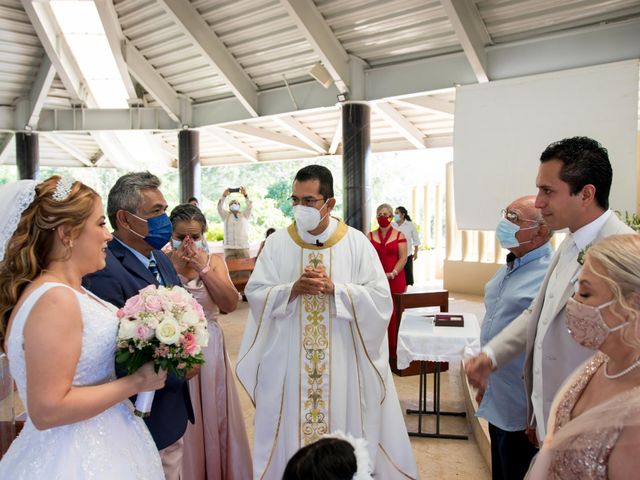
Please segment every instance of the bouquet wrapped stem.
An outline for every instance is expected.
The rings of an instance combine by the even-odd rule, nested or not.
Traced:
[[[183,287],[167,287],[150,285],[128,300],[122,309],[117,312],[120,322],[116,355],[116,362],[124,367],[130,375],[146,363],[153,362],[156,373],[162,368],[181,379],[192,366],[204,363],[202,350],[208,343],[207,322],[201,305]],[[144,417],[149,416],[155,392],[139,392],[135,405],[135,414]]]
[[[139,392],[136,398],[134,413],[136,415],[145,418],[150,416],[152,403],[155,395],[155,391],[146,391],[142,392]]]

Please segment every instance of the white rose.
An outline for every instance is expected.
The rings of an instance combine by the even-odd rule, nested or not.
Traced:
[[[156,336],[160,342],[170,345],[174,344],[180,339],[181,335],[179,324],[172,318],[167,318],[166,315],[163,320],[158,326],[156,330]]]
[[[182,315],[180,319],[181,323],[182,323],[187,326],[192,326],[197,324],[200,320],[198,315],[194,309],[192,308],[187,308]]]
[[[207,329],[205,328],[197,328],[195,331],[195,336],[197,345],[202,348],[204,348],[208,346],[209,338],[209,333]]]
[[[144,324],[148,326],[150,328],[155,330],[158,326],[160,322],[160,317],[159,319],[157,315],[150,315],[145,318]]]
[[[139,322],[134,320],[123,319],[120,323],[120,325],[118,334],[118,338],[126,340],[134,338]]]
[[[171,290],[172,292],[181,294],[185,299],[189,299],[191,296],[187,290],[182,287],[178,286],[174,286]]]

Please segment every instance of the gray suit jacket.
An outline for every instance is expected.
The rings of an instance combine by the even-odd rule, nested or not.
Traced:
[[[562,251],[563,243],[552,259],[538,294],[528,309],[524,312],[486,345],[494,351],[498,367],[506,364],[513,358],[522,352],[526,352],[523,376],[528,400],[528,424],[533,425],[541,421],[546,422],[547,418],[534,421],[531,394],[543,395],[545,418],[549,413],[548,409],[557,391],[569,374],[593,353],[576,344],[568,334],[553,340],[555,352],[545,352],[548,338],[544,338],[541,355],[543,355],[542,366],[543,392],[533,392],[533,357],[538,327],[550,279]],[[573,280],[577,277],[581,265],[577,262],[577,253],[572,253],[576,261],[571,263],[571,271],[561,272],[567,282],[556,288],[557,292],[549,292],[551,297],[556,296],[557,302],[549,321],[545,322],[546,328],[540,329],[543,336],[554,327],[564,328],[564,306],[574,292]],[[618,219],[616,214],[612,213],[602,227],[593,243],[610,235],[628,233],[634,233],[632,229]]]

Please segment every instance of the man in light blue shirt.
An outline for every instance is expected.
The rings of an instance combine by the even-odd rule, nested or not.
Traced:
[[[535,196],[526,196],[513,201],[505,210],[496,230],[496,236],[504,248],[508,249],[507,264],[501,267],[485,286],[484,299],[486,312],[481,328],[481,342],[483,346],[523,312],[534,299],[544,278],[553,253],[549,241],[552,233],[544,221],[540,212],[534,207]],[[521,354],[500,369],[491,374],[484,395],[480,391],[481,403],[476,415],[489,421],[492,456],[492,480],[515,480],[524,478],[532,458],[537,450],[529,441],[526,434],[527,416],[527,401],[522,375],[525,354]]]

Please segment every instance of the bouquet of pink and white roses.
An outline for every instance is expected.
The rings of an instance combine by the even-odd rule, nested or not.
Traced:
[[[209,337],[206,319],[202,307],[189,292],[179,286],[169,287],[150,285],[126,301],[125,306],[117,311],[120,322],[116,355],[116,362],[126,368],[130,374],[149,361],[153,361],[156,372],[161,368],[181,377],[193,366],[204,363],[202,349],[207,346]],[[136,400],[136,414],[146,416],[150,413],[154,392],[140,392]]]

